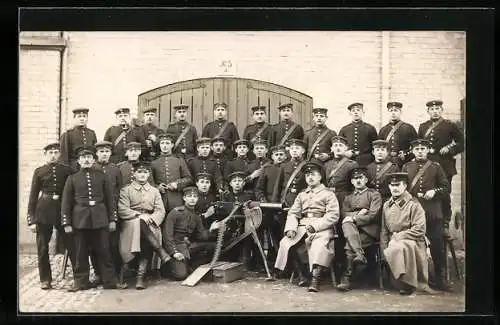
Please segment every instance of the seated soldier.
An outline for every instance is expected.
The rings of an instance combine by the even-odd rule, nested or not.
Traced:
[[[230,161],[225,165],[223,175],[226,180],[230,174],[236,171],[240,171],[245,172],[246,176],[248,173],[248,168],[251,162],[250,158],[248,156],[249,149],[249,145],[248,141],[244,139],[241,139],[234,142],[233,147],[234,145],[234,150],[236,154],[236,158]]]
[[[166,276],[170,275],[176,280],[184,280],[198,266],[209,262],[212,256],[215,245],[215,241],[206,241],[210,239],[208,231],[203,225],[201,218],[194,210],[198,200],[198,190],[194,186],[190,186],[183,189],[183,197],[184,205],[176,207],[169,212],[163,225],[164,243],[166,251],[174,257],[162,270],[162,274]]]
[[[356,265],[363,267],[367,264],[367,262],[363,248],[370,246],[378,241],[380,228],[379,223],[379,219],[382,202],[380,194],[374,189],[367,188],[367,172],[365,168],[357,168],[352,171],[350,178],[355,190],[344,199],[342,211],[342,230],[346,241],[345,250],[347,264],[341,282],[336,288],[340,291],[348,291],[351,287],[351,278]]]
[[[139,261],[137,275],[136,289],[145,289],[144,277],[147,270],[148,263],[152,257],[153,251],[157,252],[163,264],[168,261],[170,257],[161,245],[161,230],[160,226],[164,219],[165,215],[165,211],[162,199],[158,189],[147,182],[150,175],[149,167],[147,163],[136,162],[133,166],[134,170],[134,179],[131,184],[127,185],[121,189],[118,205],[118,214],[120,222],[120,240],[119,244],[120,252],[124,263],[122,270],[121,279],[128,267],[128,263],[132,261],[137,254]],[[120,286],[127,287],[123,282]]]
[[[426,241],[425,237],[426,229],[426,218],[424,210],[417,199],[413,197],[407,190],[408,182],[408,173],[399,172],[388,175],[389,189],[391,193],[391,198],[384,203],[382,213],[382,223],[380,239],[380,243],[383,254],[382,258],[386,261],[393,277],[396,281],[396,285],[399,289],[401,295],[408,295],[419,289],[426,293],[434,294],[434,291],[428,287],[428,260],[426,252]]]
[[[312,281],[307,291],[314,292],[319,291],[319,285],[320,275],[323,268],[327,268],[331,265],[334,255],[334,249],[332,248],[334,232],[333,228],[339,219],[339,205],[334,193],[323,184],[321,182],[323,178],[323,171],[321,166],[312,162],[304,165],[305,177],[308,187],[299,194],[288,212],[287,219],[285,226],[285,236],[280,242],[278,254],[275,265],[275,269],[283,271],[287,263],[288,255],[290,248],[299,248],[293,246],[301,246],[305,244],[309,262],[309,269],[312,273]],[[304,279],[304,275],[298,274],[302,279],[298,285],[303,285],[308,281]]]
[[[215,213],[214,203],[216,200],[216,195],[212,189],[212,175],[205,173],[201,172],[201,173],[196,174],[195,181],[196,179],[196,186],[198,190],[198,201],[195,208],[196,213],[201,215],[204,227],[209,228],[211,224],[215,221],[213,217]]]
[[[369,164],[366,168],[368,173],[368,186],[377,190],[381,195],[383,201],[385,202],[391,196],[385,180],[386,175],[396,172],[400,170],[399,166],[395,163],[394,163],[389,155],[388,149],[389,143],[385,140],[376,140],[372,142],[373,151],[372,152],[375,160]]]
[[[125,155],[128,159],[117,164],[118,168],[119,167],[121,175],[121,185],[124,186],[129,184],[133,181],[134,170],[132,166],[134,163],[140,160],[141,152],[141,143],[137,142],[128,142],[127,145]],[[154,183],[151,173],[148,182],[153,185]]]

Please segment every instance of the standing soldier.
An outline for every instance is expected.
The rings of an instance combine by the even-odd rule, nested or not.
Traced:
[[[429,141],[429,153],[428,158],[440,164],[444,171],[447,178],[449,191],[447,195],[442,197],[442,203],[444,222],[444,234],[449,239],[449,224],[451,217],[451,185],[453,176],[457,174],[456,165],[456,160],[454,156],[464,151],[464,137],[463,133],[456,124],[449,120],[442,118],[443,108],[443,102],[440,100],[433,100],[426,104],[430,119],[419,126],[418,132],[418,136]]]
[[[200,173],[207,173],[212,175],[212,188],[214,191],[214,193],[219,193],[218,189],[223,190],[224,180],[221,171],[218,167],[217,162],[210,157],[211,149],[211,138],[201,137],[196,140],[197,156],[190,158],[186,162],[190,171],[191,175],[196,175]]]
[[[60,147],[59,143],[52,143],[44,147],[44,153],[46,164],[35,169],[33,175],[28,205],[27,222],[29,228],[36,236],[39,275],[41,284],[41,289],[46,290],[51,289],[52,275],[49,258],[49,244],[53,231],[55,226],[61,235],[65,246],[68,251],[70,259],[73,269],[75,265],[74,252],[71,238],[64,234],[61,225],[61,196],[65,182],[68,177],[72,172],[71,168],[59,161],[60,155]]]
[[[445,265],[446,253],[444,249],[444,229],[446,221],[443,217],[442,202],[449,194],[449,185],[444,171],[441,165],[426,158],[430,149],[430,142],[424,139],[417,139],[412,142],[413,153],[415,156],[415,160],[409,162],[403,166],[402,171],[408,173],[410,184],[408,188],[408,192],[418,199],[424,209],[426,216],[426,232],[430,242],[430,249],[434,265],[434,277],[431,286],[439,290],[448,291],[453,290],[448,283],[445,272]]]
[[[263,173],[264,169],[268,166],[272,165],[272,160],[266,158],[268,150],[267,151],[268,141],[264,140],[259,140],[254,143],[252,152],[255,158],[255,159],[250,162],[247,167],[247,176],[245,181],[247,189],[255,189],[256,184],[258,179]]]
[[[172,152],[179,158],[184,158],[186,161],[196,155],[196,141],[198,137],[197,131],[194,125],[189,124],[186,120],[187,115],[188,105],[179,105],[172,107],[175,111],[175,116],[176,122],[170,124],[167,129],[166,132],[174,135],[176,139]]]
[[[214,106],[214,114],[215,120],[209,123],[203,128],[202,135],[204,137],[208,137],[213,139],[221,137],[225,140],[225,144],[227,148],[231,148],[232,148],[234,142],[240,138],[236,127],[233,122],[227,121],[227,103],[215,103]],[[235,157],[234,156],[230,149],[229,150],[231,157]]]
[[[341,128],[339,135],[345,137],[347,140],[350,148],[346,151],[345,155],[349,158],[356,160],[360,167],[364,167],[373,161],[372,150],[372,141],[377,140],[377,132],[374,126],[363,121],[364,109],[364,105],[361,103],[353,103],[348,106],[348,109],[352,118],[352,122]]]
[[[386,140],[376,140],[372,142],[373,152],[375,160],[367,166],[368,178],[369,179],[368,186],[378,191],[381,195],[383,201],[387,200],[391,195],[389,190],[385,181],[386,176],[391,173],[398,172],[400,169],[397,164],[393,162],[389,156],[388,152],[388,148],[389,144]]]
[[[212,154],[210,159],[215,162],[218,170],[218,172],[221,177],[222,182],[218,183],[219,191],[219,199],[223,200],[222,196],[224,195],[223,193],[228,191],[228,187],[227,180],[223,178],[224,172],[227,164],[231,158],[228,156],[232,156],[232,153],[226,149],[225,141],[223,137],[212,138],[211,142]]]
[[[198,194],[199,198],[195,208],[196,213],[201,215],[204,226],[208,229],[213,221],[214,221],[212,217],[215,213],[214,203],[216,200],[216,191],[212,189],[213,178],[212,174],[202,172],[195,175],[196,185],[198,190]]]
[[[228,175],[236,171],[241,171],[248,175],[248,167],[251,162],[250,158],[248,156],[249,149],[249,145],[248,141],[244,139],[240,139],[233,143],[234,151],[236,154],[236,158],[228,162],[225,166],[223,175],[225,179],[228,179]]]
[[[143,131],[146,144],[141,155],[145,161],[150,161],[155,160],[158,156],[160,152],[158,141],[158,135],[162,134],[164,131],[155,124],[157,117],[157,109],[153,107],[151,108],[147,108],[143,111],[143,115],[144,123],[141,127]]]
[[[125,153],[127,149],[127,143],[132,142],[139,142],[141,145],[141,149],[146,147],[146,140],[144,136],[144,132],[138,127],[132,126],[131,123],[130,108],[121,108],[115,111],[115,115],[119,125],[112,126],[108,128],[104,136],[104,140],[112,143],[113,145],[112,155],[109,162],[118,163],[127,160]]]
[[[388,142],[388,149],[391,160],[401,168],[403,164],[413,159],[413,157],[410,146],[410,143],[417,138],[417,133],[415,129],[412,125],[402,121],[401,118],[401,112],[403,104],[399,102],[387,102],[387,109],[390,114],[390,119],[389,123],[381,128],[377,137]]]
[[[133,179],[133,176],[135,171],[133,166],[135,162],[138,162],[141,154],[141,149],[142,147],[140,143],[136,142],[129,142],[126,146],[126,150],[125,155],[128,159],[117,164],[117,165],[120,170],[121,178],[121,185],[122,187],[131,183]],[[149,180],[150,184],[154,184],[151,174]]]
[[[77,172],[79,168],[77,165],[78,158],[76,152],[77,148],[84,145],[93,145],[98,141],[94,130],[87,128],[89,108],[77,108],[72,111],[74,116],[75,126],[62,134],[60,139],[61,153],[61,160],[72,168],[73,173]]]
[[[95,161],[95,147],[81,147],[78,151],[78,162],[81,168],[78,172],[68,177],[63,190],[61,209],[62,213],[62,225],[67,234],[73,233],[75,249],[74,286],[68,290],[72,292],[89,289],[90,285],[89,278],[89,247],[96,253],[104,289],[116,289],[117,279],[114,270],[109,245],[109,233],[116,230],[117,216],[113,199],[113,190],[111,182],[108,176],[102,172],[92,167]]]
[[[271,132],[271,127],[266,121],[266,106],[255,106],[251,108],[253,113],[252,116],[255,122],[254,124],[247,125],[244,130],[242,138],[248,140],[250,146],[254,146],[257,141],[266,141],[269,147],[269,140]],[[254,160],[255,156],[254,153],[249,153],[249,157]]]
[[[151,166],[153,179],[159,190],[162,195],[166,211],[169,211],[174,208],[183,204],[182,197],[182,189],[191,184],[193,179],[185,161],[183,158],[179,158],[172,155],[172,149],[176,138],[171,134],[166,133],[159,136],[161,153],[159,158],[152,162]]]
[[[315,108],[312,110],[313,114],[313,118],[314,126],[310,129],[306,131],[304,139],[306,143],[308,148],[308,152],[306,158],[307,160],[311,160],[313,158],[317,160],[317,162],[322,163],[326,161],[331,158],[330,151],[332,142],[331,141],[332,137],[337,136],[336,132],[330,129],[325,125],[327,117],[328,110],[325,108]]]
[[[279,192],[275,189],[277,184],[280,173],[280,168],[281,164],[285,161],[286,157],[286,150],[284,145],[271,148],[271,156],[274,163],[265,167],[261,176],[258,178],[255,190],[256,199],[261,202],[278,203],[280,202]]]
[[[280,118],[280,122],[274,125],[273,125],[270,137],[270,146],[283,145],[287,146],[287,150],[288,152],[288,147],[287,143],[289,139],[298,139],[302,140],[304,137],[304,131],[302,126],[297,123],[293,122],[293,117],[294,113],[293,108],[293,103],[288,103],[290,104],[285,104],[278,107]]]

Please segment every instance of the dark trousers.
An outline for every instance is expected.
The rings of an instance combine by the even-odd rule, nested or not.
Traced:
[[[453,175],[448,175],[447,178],[450,191],[450,194],[447,195],[442,198],[442,209],[444,221],[447,225],[450,222],[452,213],[451,206],[451,186]]]
[[[444,249],[443,225],[443,221],[439,219],[427,219],[426,222],[426,234],[430,242],[430,250],[434,266],[434,273],[435,279],[439,279],[440,277],[444,275],[445,259],[446,257]]]
[[[51,239],[53,231],[54,226],[38,223],[37,225],[36,238],[38,261],[39,276],[41,282],[45,281],[52,282],[52,275],[50,263],[49,252],[49,243]],[[58,231],[64,245],[68,250],[68,256],[70,260],[73,268],[75,266],[75,262],[73,244],[72,239],[70,235],[65,234],[62,228],[58,227]]]
[[[190,259],[186,259],[179,261],[173,258],[164,266],[168,269],[169,276],[170,275],[176,280],[183,280],[187,278],[189,274],[193,271],[199,266],[210,262],[215,248],[215,242],[195,242],[190,245],[189,249]]]
[[[89,283],[89,258],[90,250],[94,251],[96,255],[97,268],[104,285],[111,285],[117,282],[117,278],[114,269],[109,246],[109,232],[107,228],[101,228],[99,229],[74,229],[74,239],[76,259],[76,265],[74,269],[74,276],[75,286],[83,287]]]
[[[113,232],[109,232],[108,237],[109,235],[109,246],[115,274],[119,274],[120,272],[122,263],[119,251],[119,243],[118,245],[119,237],[119,231],[115,231]],[[90,251],[90,259],[96,275],[101,278],[100,270],[98,266],[98,260],[96,250],[91,248]]]

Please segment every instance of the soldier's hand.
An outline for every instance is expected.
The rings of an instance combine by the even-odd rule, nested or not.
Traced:
[[[37,228],[37,224],[36,223],[29,226],[29,227],[31,231],[31,232],[36,233]]]
[[[110,232],[114,232],[116,229],[116,223],[113,221],[112,220],[109,224],[109,230]]]
[[[185,258],[183,254],[179,252],[176,252],[173,256],[176,260],[181,261],[185,259],[183,258]]]
[[[172,182],[166,185],[166,186],[168,190],[177,190],[178,187],[176,182]]]
[[[218,221],[214,221],[211,225],[209,229],[209,231],[217,230],[219,227],[219,223]]]
[[[147,147],[152,147],[152,141],[148,139],[147,138],[146,143]]]
[[[449,153],[449,148],[446,146],[440,149],[440,153],[441,155],[445,155],[445,154]]]
[[[150,141],[155,142],[156,142],[156,135],[152,134],[151,133],[148,137]]]
[[[347,216],[342,219],[342,224],[349,222],[353,222],[353,220],[351,216]]]
[[[290,230],[286,232],[286,236],[291,239],[292,239],[296,236],[296,232],[292,230]]]
[[[158,186],[158,188],[161,193],[165,193],[166,189],[167,189],[167,185],[163,183],[160,183]]]
[[[399,151],[398,156],[401,160],[404,160],[405,159],[405,155],[403,151]]]
[[[204,215],[205,218],[207,218],[213,215],[214,213],[215,215],[215,210],[214,206],[210,206],[207,210]]]
[[[73,230],[72,227],[73,226],[67,225],[65,227],[64,225],[64,229],[65,233],[72,233]]]
[[[349,158],[351,158],[354,154],[355,153],[351,150],[346,150],[348,151],[345,151],[344,155]]]
[[[366,208],[361,209],[358,213],[358,214],[362,214],[363,215],[369,212],[368,211]]]
[[[435,190],[428,190],[424,195],[424,199],[428,200],[432,199],[435,195]]]

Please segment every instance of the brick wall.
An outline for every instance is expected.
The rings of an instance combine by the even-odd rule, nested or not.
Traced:
[[[59,70],[60,56],[58,51],[38,50],[31,50],[21,49],[19,56],[19,162],[19,199],[18,203],[19,211],[19,240],[21,244],[34,242],[34,236],[27,230],[26,223],[27,201],[33,172],[43,161],[43,153],[41,149],[47,144],[58,140],[59,114]]]

